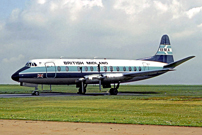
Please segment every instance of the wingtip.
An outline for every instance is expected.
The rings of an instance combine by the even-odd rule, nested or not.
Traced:
[[[195,58],[197,56],[188,56],[190,57],[186,57],[189,59]]]

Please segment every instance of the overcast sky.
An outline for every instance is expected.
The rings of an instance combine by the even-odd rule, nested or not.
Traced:
[[[167,34],[170,38],[175,60],[178,60],[187,56],[195,55],[195,58],[179,66],[176,71],[168,73],[158,77],[134,83],[136,84],[202,84],[202,74],[201,70],[202,64],[202,0],[194,0],[190,1],[186,0],[119,0],[14,0],[1,0],[0,5],[0,84],[5,84],[16,83],[9,78],[14,72],[23,66],[28,60],[38,58],[58,58],[62,56],[66,58],[91,58],[95,57],[100,58],[135,59],[154,55],[156,53],[162,34]]]

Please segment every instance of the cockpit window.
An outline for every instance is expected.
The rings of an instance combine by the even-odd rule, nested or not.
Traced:
[[[31,63],[30,62],[26,63],[25,67],[26,66],[27,67],[31,67]]]
[[[32,63],[32,66],[37,66],[37,64],[36,63]]]
[[[25,66],[27,67],[31,67],[32,66],[33,67],[38,65],[35,63],[28,62],[28,64],[27,62]]]

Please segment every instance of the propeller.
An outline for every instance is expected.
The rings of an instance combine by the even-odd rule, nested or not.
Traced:
[[[101,77],[99,80],[99,89],[101,92]],[[100,75],[100,64],[98,64],[98,72]]]
[[[99,81],[99,89],[101,92],[101,78]]]

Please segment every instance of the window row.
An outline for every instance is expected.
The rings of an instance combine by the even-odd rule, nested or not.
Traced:
[[[115,67],[110,66],[109,69],[109,71],[113,72],[114,71],[140,71],[143,69],[140,67],[136,68],[138,67],[129,67],[131,66],[127,67],[123,66],[125,67],[117,67],[119,66]],[[108,67],[106,66],[104,66],[104,71],[107,72],[108,71]]]
[[[131,66],[127,67],[123,66],[125,67],[117,67],[119,66],[115,67],[111,66],[110,67],[104,66],[102,69],[102,66],[100,71],[104,71],[103,70],[106,72],[109,71],[113,72],[114,71],[140,71],[143,69],[140,67],[129,67]],[[98,71],[98,68],[97,70],[98,66],[96,69],[95,68],[91,66],[92,67],[86,67],[88,66],[82,67],[78,66],[77,69],[77,71],[82,71],[80,70],[85,71],[95,71],[93,70]],[[65,68],[66,71],[69,71],[69,67],[67,65]],[[57,67],[58,71],[61,71],[61,67],[59,66]]]

